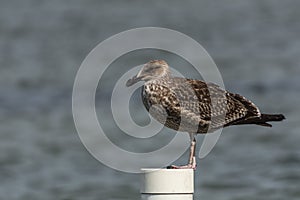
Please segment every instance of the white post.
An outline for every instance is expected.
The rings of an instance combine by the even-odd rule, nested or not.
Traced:
[[[194,169],[159,169],[147,168],[141,169],[142,173],[141,186],[141,192],[142,200],[193,200],[194,186]]]

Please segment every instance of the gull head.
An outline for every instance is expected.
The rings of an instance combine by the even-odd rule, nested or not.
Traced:
[[[145,81],[145,82],[156,79],[168,77],[170,73],[169,67],[167,63],[163,60],[152,60],[144,65],[137,75],[136,75],[127,81],[126,85],[127,87],[131,86],[140,81]]]

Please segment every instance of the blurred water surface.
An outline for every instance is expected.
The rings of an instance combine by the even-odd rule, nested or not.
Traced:
[[[196,190],[195,199],[223,200],[256,199],[300,199],[300,130],[299,126],[300,72],[300,12],[300,2],[295,0],[212,1],[208,0],[196,1],[131,1],[127,0],[107,1],[90,0],[84,1],[0,0],[0,129],[0,199],[24,200],[45,199],[81,199],[94,200],[139,199],[139,175],[128,174],[109,169],[94,159],[85,149],[81,143],[74,127],[71,110],[71,97],[73,81],[80,64],[90,50],[100,42],[116,33],[132,28],[146,26],[158,26],[178,30],[192,37],[205,47],[217,64],[222,75],[227,89],[251,98],[264,112],[285,113],[287,121],[275,125],[273,129],[251,126],[235,127],[225,129],[215,149],[204,159],[199,162],[199,167],[196,173]],[[145,50],[124,55],[113,64],[100,82],[97,97],[98,114],[101,119],[101,105],[106,105],[111,95],[111,87],[121,74],[120,69],[125,70],[154,58],[164,59],[191,78],[200,78],[191,71],[180,68],[186,62],[172,54],[151,50]],[[111,138],[122,146],[142,150],[153,147],[141,145],[135,140],[125,139],[112,134]],[[137,104],[131,110],[143,119],[137,123],[145,123],[145,112],[139,99],[138,93],[133,100]],[[160,140],[154,141],[157,148],[168,141],[172,131],[164,130]],[[114,133],[121,133],[111,120],[105,120],[105,129]],[[177,163],[185,162],[186,154]]]

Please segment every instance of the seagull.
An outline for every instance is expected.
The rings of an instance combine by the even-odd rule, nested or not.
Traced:
[[[174,130],[189,133],[190,139],[190,152],[188,164],[183,166],[172,165],[168,167],[178,169],[187,168],[196,169],[196,159],[195,155],[196,143],[196,134],[204,134],[213,132],[221,128],[236,125],[252,124],[269,127],[273,127],[268,121],[281,121],[286,118],[281,114],[262,114],[257,106],[249,100],[238,94],[232,93],[225,90],[213,83],[209,83],[199,80],[171,76],[170,68],[166,61],[162,60],[153,60],[143,65],[140,71],[133,77],[126,82],[126,86],[129,87],[140,81],[145,81],[142,90],[142,99],[145,107],[152,117],[165,126]]]

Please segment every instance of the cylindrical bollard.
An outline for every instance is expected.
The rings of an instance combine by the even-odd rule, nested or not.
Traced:
[[[194,186],[194,169],[163,169],[143,168],[142,171],[141,188],[141,192],[142,200],[193,200]]]

